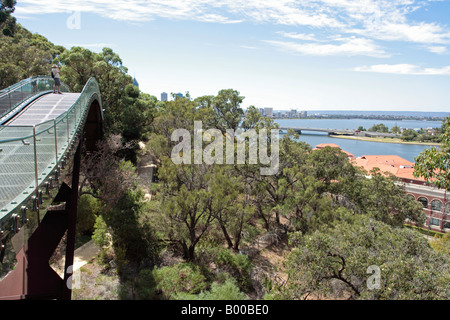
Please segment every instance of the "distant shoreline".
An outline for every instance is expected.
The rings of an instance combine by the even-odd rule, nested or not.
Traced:
[[[387,116],[365,115],[340,115],[336,114],[330,115],[322,114],[324,115],[319,115],[304,117],[293,117],[295,118],[280,117],[276,116],[271,119],[278,120],[352,120],[356,119],[361,120],[366,120],[389,121],[419,121],[438,122],[442,122],[446,120],[446,116],[436,116],[432,117],[416,116]]]
[[[406,144],[413,145],[438,146],[437,147],[441,146],[441,144],[439,143],[427,142],[421,142],[413,141],[411,142],[407,141],[403,141],[397,138],[380,138],[364,137],[356,136],[336,135],[330,135],[328,136],[334,138],[343,139],[356,140],[373,142],[386,143]]]

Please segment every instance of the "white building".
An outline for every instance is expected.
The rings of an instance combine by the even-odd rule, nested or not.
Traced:
[[[264,108],[264,112],[266,117],[273,117],[273,108]]]

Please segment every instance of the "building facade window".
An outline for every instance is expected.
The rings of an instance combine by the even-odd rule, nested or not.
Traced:
[[[450,221],[444,221],[444,228],[449,229],[450,229]]]
[[[428,208],[428,200],[426,198],[422,197],[421,197],[417,199],[419,200],[417,201],[421,202],[424,208]]]
[[[450,202],[448,202],[445,207],[445,212],[446,214],[450,214]]]
[[[440,224],[441,220],[436,218],[431,218],[430,221],[430,225],[436,226],[440,226]]]
[[[431,209],[434,211],[442,211],[442,202],[439,200],[433,200],[431,203]]]

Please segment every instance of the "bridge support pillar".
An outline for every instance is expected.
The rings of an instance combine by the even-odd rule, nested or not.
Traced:
[[[81,158],[81,141],[78,146],[74,157],[72,179],[72,185],[71,192],[66,205],[66,208],[68,216],[68,223],[67,242],[65,263],[64,282],[66,284],[63,288],[63,293],[62,298],[65,300],[71,300],[72,286],[71,277],[73,274],[74,252],[75,248],[76,223],[78,200],[79,179]]]

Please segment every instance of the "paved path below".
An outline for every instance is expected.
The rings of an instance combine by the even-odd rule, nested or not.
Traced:
[[[95,245],[93,239],[82,246],[75,250],[74,257],[74,265],[73,272],[77,271],[91,260],[97,256],[99,252],[99,248]],[[65,262],[65,258],[62,258],[57,264],[52,266],[59,275],[63,278],[63,273]]]

